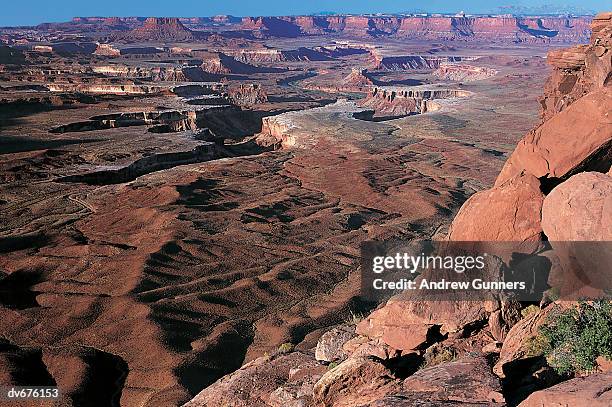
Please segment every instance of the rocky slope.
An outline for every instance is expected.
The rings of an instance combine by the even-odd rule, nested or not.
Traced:
[[[357,324],[348,323],[323,334],[314,350],[294,352],[289,345],[281,347],[277,353],[259,358],[208,387],[185,406],[210,407],[224,404],[235,406],[374,406],[382,407],[428,405],[501,406],[505,405],[546,406],[550,405],[601,406],[612,404],[611,378],[604,361],[598,361],[600,373],[568,380],[555,374],[546,361],[529,353],[529,345],[548,315],[572,304],[546,301],[528,311],[520,302],[504,300],[485,301],[426,301],[407,292],[391,299]],[[562,100],[561,105],[544,103],[543,123],[522,139],[491,189],[476,193],[466,201],[453,222],[447,238],[451,240],[474,240],[521,241],[524,253],[539,250],[545,238],[553,242],[576,240],[612,241],[612,179],[610,170],[612,138],[612,90],[609,85],[612,30],[612,12],[595,17],[591,44],[561,52],[571,56],[571,68],[559,68],[553,52],[552,64],[555,70],[547,86],[545,100]],[[566,258],[554,259],[553,277],[567,266]],[[583,252],[571,253],[572,260],[588,261]],[[276,129],[288,135],[292,129]],[[575,280],[571,289],[579,289]]]

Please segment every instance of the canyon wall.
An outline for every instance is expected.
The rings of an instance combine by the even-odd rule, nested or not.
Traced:
[[[359,101],[359,105],[374,110],[376,115],[401,116],[428,112],[438,110],[441,106],[433,100],[441,99],[467,97],[471,94],[470,91],[450,89],[431,89],[403,87],[375,87],[370,90],[365,98]]]
[[[49,23],[38,28],[73,27],[77,25],[84,29],[92,29],[111,30],[116,32],[111,38],[129,41],[136,41],[144,39],[154,39],[166,41],[189,41],[200,38],[205,38],[207,34],[198,30],[219,26],[231,27],[250,32],[256,37],[295,37],[307,35],[342,34],[355,37],[377,37],[416,38],[434,40],[472,40],[512,42],[557,42],[564,43],[587,42],[589,37],[591,16],[567,17],[537,16],[531,17],[501,16],[388,16],[335,15],[333,16],[288,16],[268,17],[264,16],[239,18],[228,16],[181,18],[133,17],[77,17],[68,23]]]
[[[455,56],[441,56],[413,55],[391,56],[381,56],[373,50],[371,53],[375,69],[400,70],[429,70],[439,68],[442,64],[449,63],[453,63],[473,60],[479,58],[472,56],[467,57]]]
[[[352,36],[387,36],[444,40],[472,40],[530,42],[587,42],[590,34],[590,17],[543,17],[483,16],[415,16],[405,17],[383,16],[349,16],[317,16],[283,17],[244,17],[240,28],[255,31],[265,36],[295,37],[299,35],[316,35],[330,33],[341,33]]]
[[[486,79],[496,75],[497,71],[491,68],[476,66],[461,64],[442,63],[433,73],[433,75],[442,79],[456,81],[461,81],[465,82],[470,81],[474,81]]]

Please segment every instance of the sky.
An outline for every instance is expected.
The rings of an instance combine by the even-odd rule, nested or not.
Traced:
[[[566,11],[603,11],[610,8],[610,0],[420,0],[266,0],[28,0],[24,1],[0,0],[0,26],[33,25],[43,22],[52,22],[67,21],[76,16],[208,16],[220,14],[227,14],[239,16],[280,15],[298,15],[322,12],[353,13],[443,12],[454,13],[463,10],[467,13],[500,13],[499,6],[509,6],[514,7],[506,10],[526,13],[530,11],[534,13]]]

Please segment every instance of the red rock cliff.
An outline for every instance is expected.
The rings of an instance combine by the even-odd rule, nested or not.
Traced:
[[[569,18],[565,17],[527,18],[505,17],[470,17],[430,16],[408,17],[375,17],[354,15],[346,16],[316,17],[312,16],[284,17],[247,17],[242,20],[242,28],[270,36],[288,36],[339,33],[351,36],[376,36],[415,37],[439,40],[472,40],[526,42],[584,42],[588,40],[590,18],[586,17]]]
[[[173,41],[180,41],[193,40],[197,38],[196,34],[188,29],[180,22],[178,18],[156,17],[148,17],[142,26],[136,28],[125,35],[123,39],[134,41],[142,40]]]

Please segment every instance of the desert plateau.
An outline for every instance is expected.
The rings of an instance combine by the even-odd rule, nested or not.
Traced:
[[[7,400],[0,397],[1,406],[292,407],[501,406],[612,406],[612,311],[609,263],[602,263],[601,280],[567,279],[563,271],[594,258],[580,251],[557,257],[548,249],[560,242],[602,242],[604,256],[612,251],[612,14],[604,10],[595,15],[532,15],[447,13],[176,17],[75,17],[68,21],[0,28],[0,386],[52,386],[61,392],[55,400]],[[530,302],[503,297],[490,301],[430,301],[402,291],[378,301],[362,296],[362,242],[405,242],[422,241],[518,242],[524,255],[535,254],[549,263],[548,281],[560,283],[561,291]],[[575,291],[584,284],[572,300],[563,300],[564,290]],[[583,302],[577,299],[594,295],[608,299]],[[583,340],[593,346],[567,350]],[[563,331],[574,339],[564,343]]]

